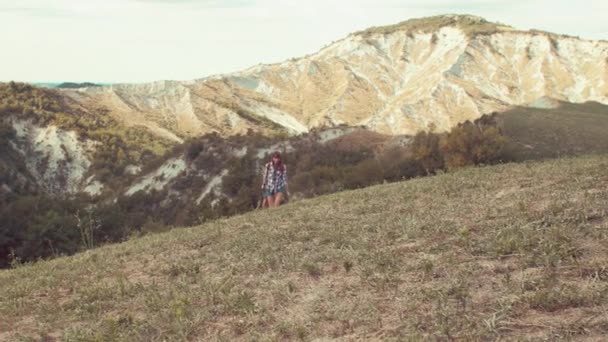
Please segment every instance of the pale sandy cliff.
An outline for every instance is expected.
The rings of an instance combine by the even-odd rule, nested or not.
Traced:
[[[608,42],[587,40],[537,31],[519,31],[507,26],[488,22],[479,17],[448,15],[412,20],[392,26],[374,28],[353,34],[324,48],[315,54],[277,64],[256,66],[241,72],[185,82],[165,81],[134,85],[117,85],[65,92],[87,107],[106,107],[113,116],[130,125],[142,125],[159,135],[179,141],[186,137],[213,131],[226,135],[246,132],[249,128],[268,132],[283,128],[292,133],[304,132],[314,127],[340,124],[364,126],[381,133],[409,134],[432,127],[444,131],[460,122],[478,117],[485,113],[504,110],[513,105],[525,105],[546,98],[576,102],[595,101],[608,104]]]

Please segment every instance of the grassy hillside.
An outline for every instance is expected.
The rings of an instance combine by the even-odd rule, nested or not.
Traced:
[[[65,258],[0,271],[0,340],[139,341],[185,340],[302,340],[342,338],[347,340],[412,339],[448,340],[539,339],[554,340],[565,339],[600,340],[608,331],[608,175],[608,156],[593,156],[534,163],[511,164],[482,168],[469,168],[450,173],[299,201],[274,210],[258,211],[194,227],[144,237]]]
[[[458,27],[466,34],[473,37],[477,34],[491,34],[503,31],[515,31],[513,27],[498,23],[490,22],[482,18],[468,15],[441,15],[428,17],[411,19],[394,25],[375,27],[356,33],[365,35],[376,34],[390,34],[399,31],[422,32],[426,33],[435,32],[446,26],[453,26]]]
[[[525,160],[551,158],[592,153],[606,153],[608,149],[608,134],[605,133],[608,126],[608,106],[593,102],[581,104],[560,103],[558,108],[533,108],[519,107],[497,115],[499,124],[504,134],[509,137],[511,141],[506,148],[505,155],[508,159],[519,161]]]

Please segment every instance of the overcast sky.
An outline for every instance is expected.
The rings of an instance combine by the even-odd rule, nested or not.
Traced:
[[[103,82],[143,82],[166,79],[187,80],[240,70],[261,63],[272,63],[315,52],[327,44],[367,27],[393,24],[410,18],[451,13],[474,14],[523,29],[533,28],[579,36],[590,39],[608,39],[608,0],[478,0],[470,1],[448,0],[163,0],[0,0],[0,81],[14,80],[32,82],[84,81]]]

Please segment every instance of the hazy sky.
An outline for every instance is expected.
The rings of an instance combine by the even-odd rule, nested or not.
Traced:
[[[272,63],[315,52],[327,44],[344,37],[349,33],[372,26],[389,25],[411,18],[450,13],[474,14],[523,29],[534,28],[592,39],[608,39],[608,0],[477,0],[471,1],[449,0],[224,0],[0,0],[0,81],[16,80],[34,82],[79,81],[110,82],[141,82],[165,79],[186,80],[235,71],[261,63]]]

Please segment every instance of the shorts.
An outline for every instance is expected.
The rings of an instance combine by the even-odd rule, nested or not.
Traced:
[[[266,190],[264,192],[263,196],[264,198],[275,195],[275,194],[280,193],[286,194],[286,192],[285,187],[279,187],[278,189]]]

